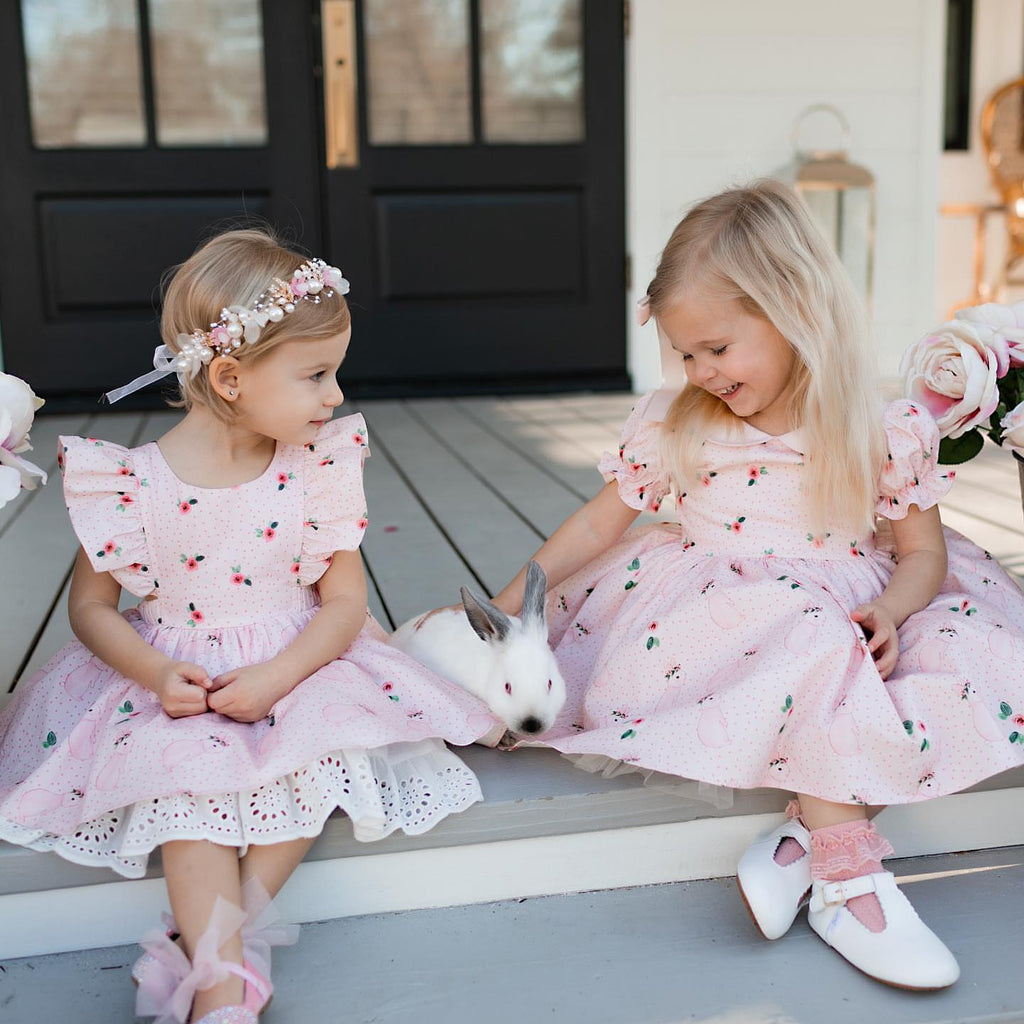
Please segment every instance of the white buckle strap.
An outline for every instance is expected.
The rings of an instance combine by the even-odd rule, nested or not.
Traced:
[[[824,881],[819,885],[814,885],[810,904],[811,912],[819,912],[828,907],[837,907],[845,905],[849,900],[859,896],[896,888],[894,876],[889,872],[879,872],[841,881]]]

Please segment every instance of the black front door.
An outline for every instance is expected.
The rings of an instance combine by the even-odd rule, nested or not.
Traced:
[[[303,2],[248,0],[21,0],[0,5],[0,94],[6,138],[0,157],[0,327],[6,371],[25,377],[52,404],[95,401],[98,394],[143,372],[159,339],[156,325],[160,276],[217,227],[251,217],[264,218],[314,250],[320,248],[319,162],[315,156],[318,125],[313,46]],[[155,400],[152,392],[125,402]]]
[[[261,217],[302,246],[339,264],[350,278],[357,336],[344,376],[362,392],[625,384],[622,14],[617,0],[200,0],[19,0],[0,4],[0,92],[6,139],[0,154],[0,336],[6,370],[27,379],[54,404],[87,401],[142,371],[157,340],[159,276],[219,225]]]
[[[625,385],[624,98],[622,5],[610,0],[331,0],[323,0],[327,228],[331,254],[351,273],[356,330],[346,376],[401,391],[534,386]]]

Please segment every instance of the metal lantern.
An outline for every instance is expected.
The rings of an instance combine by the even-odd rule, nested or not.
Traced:
[[[874,177],[869,170],[850,161],[848,155],[851,139],[849,124],[840,110],[828,104],[817,104],[807,107],[795,120],[791,137],[795,155],[789,176],[794,189],[802,196],[821,230],[832,244],[865,302],[870,308],[873,286],[876,202]],[[835,117],[841,129],[841,147],[834,150],[805,150],[800,147],[800,130],[808,116],[824,112]]]

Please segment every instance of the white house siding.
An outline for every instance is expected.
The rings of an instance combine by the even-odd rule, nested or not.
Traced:
[[[991,185],[979,138],[980,114],[985,101],[994,89],[1024,73],[1024,2],[1020,0],[975,0],[972,55],[970,147],[967,151],[944,153],[939,162],[939,204],[984,203],[998,201],[998,195]],[[969,298],[972,289],[975,220],[969,217],[940,216],[938,226],[938,267],[936,316],[945,317],[952,306]],[[998,214],[989,216],[986,225],[986,277],[993,280],[1005,250],[1005,222]]]
[[[944,54],[945,3],[941,0],[719,0],[632,0],[627,57],[627,235],[633,270],[631,300],[644,292],[670,230],[692,202],[729,186],[778,171],[792,159],[791,128],[799,112],[812,103],[830,103],[844,111],[854,138],[850,158],[870,168],[877,178],[878,216],[874,303],[874,319],[883,373],[894,374],[902,348],[930,322],[935,311],[936,239]],[[656,385],[660,376],[654,336],[629,325],[629,367],[637,391]]]

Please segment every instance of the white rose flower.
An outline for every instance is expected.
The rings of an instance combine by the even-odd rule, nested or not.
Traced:
[[[961,319],[948,322],[935,329],[905,351],[900,368],[906,396],[927,408],[936,421],[942,437],[958,438],[972,428],[987,421],[999,403],[997,381],[1000,360],[998,348],[989,344],[993,334],[990,328]],[[1004,350],[1002,359],[1009,360]]]
[[[30,450],[29,433],[36,410],[43,405],[43,400],[38,398],[24,381],[11,375],[0,373],[0,508],[15,497],[20,489],[35,489],[37,478],[46,483],[46,473],[38,467],[21,457],[20,453]]]
[[[1007,414],[1001,421],[1000,425],[1003,432],[1001,443],[1004,447],[1008,447],[1017,454],[1024,458],[1024,401]]]
[[[959,310],[955,315],[956,319],[987,327],[992,333],[990,343],[1000,358],[1000,367],[997,376],[1002,377],[1006,372],[1008,366],[1024,366],[1024,300],[1010,305],[988,303]]]

